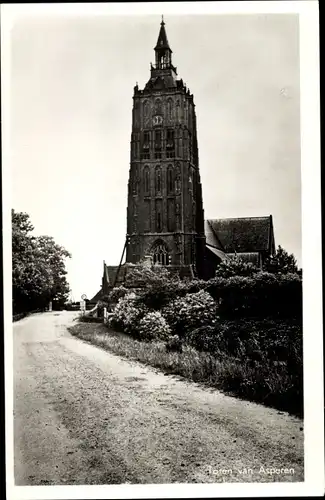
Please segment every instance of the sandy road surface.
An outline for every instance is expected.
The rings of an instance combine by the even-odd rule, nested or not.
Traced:
[[[15,443],[15,481],[17,485],[98,484],[196,482],[303,481],[303,433],[301,420],[262,406],[242,401],[159,372],[143,365],[128,361],[72,337],[65,327],[73,322],[74,312],[36,314],[14,324],[14,421]],[[267,468],[292,469],[286,472],[269,474]]]

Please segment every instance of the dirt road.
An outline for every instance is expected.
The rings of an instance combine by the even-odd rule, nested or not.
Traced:
[[[14,324],[14,422],[15,444],[15,485],[102,484],[196,482],[303,481],[303,436],[302,423],[299,419],[259,405],[242,401],[159,372],[140,364],[128,361],[72,337],[66,330],[76,313],[64,312],[33,315]]]

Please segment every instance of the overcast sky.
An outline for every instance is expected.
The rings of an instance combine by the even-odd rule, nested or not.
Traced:
[[[125,239],[128,171],[133,87],[137,81],[142,89],[149,77],[161,20],[159,15],[118,17],[112,16],[52,16],[27,18],[15,23],[11,39],[11,143],[12,201],[14,209],[29,213],[37,234],[48,234],[72,253],[73,257],[68,264],[68,278],[76,301],[83,292],[90,298],[98,291],[101,283],[103,260],[112,265],[119,263]],[[205,217],[212,218],[274,215],[275,242],[296,255],[301,265],[301,248],[299,34],[298,16],[294,14],[165,16],[167,34],[178,73],[193,93],[196,106],[200,167]]]

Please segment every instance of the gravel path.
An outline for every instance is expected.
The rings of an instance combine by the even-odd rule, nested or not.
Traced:
[[[33,315],[14,324],[14,391],[15,479],[16,485],[96,484],[197,482],[248,482],[303,481],[303,438],[302,421],[287,414],[255,404],[242,401],[159,372],[152,368],[126,360],[72,337],[67,330],[76,313],[64,312]]]

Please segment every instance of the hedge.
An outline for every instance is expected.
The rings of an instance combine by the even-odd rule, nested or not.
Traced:
[[[225,317],[252,316],[261,317],[292,317],[301,318],[302,314],[302,278],[297,274],[275,274],[260,272],[251,277],[245,277],[215,278],[207,282],[203,286],[209,292],[219,305],[219,314]]]

